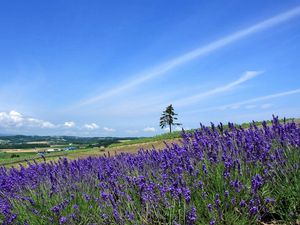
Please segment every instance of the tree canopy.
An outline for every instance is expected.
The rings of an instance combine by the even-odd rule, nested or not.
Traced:
[[[174,121],[178,120],[179,119],[175,116],[179,115],[175,113],[172,104],[171,104],[165,108],[167,109],[165,110],[164,110],[160,118],[160,126],[162,129],[168,126],[169,126],[169,131],[171,134],[172,130],[172,126],[177,125],[175,126],[180,126],[181,124]]]

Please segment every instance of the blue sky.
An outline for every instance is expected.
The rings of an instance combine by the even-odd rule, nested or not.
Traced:
[[[0,133],[20,134],[97,136],[150,136],[164,132],[159,127],[159,116],[166,106],[172,103],[184,128],[197,128],[200,122],[206,124],[210,122],[245,122],[256,120],[271,119],[272,114],[288,117],[300,117],[300,1],[288,1],[173,1],[140,0],[118,1],[50,1],[12,0],[0,2]]]

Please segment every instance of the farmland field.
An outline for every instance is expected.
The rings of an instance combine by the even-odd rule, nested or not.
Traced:
[[[86,148],[69,151],[58,152],[54,152],[50,154],[46,154],[42,157],[37,155],[36,150],[32,149],[20,150],[11,149],[7,150],[0,150],[0,166],[11,167],[18,167],[21,165],[27,166],[27,162],[33,162],[34,159],[37,162],[41,162],[53,160],[56,161],[61,157],[65,157],[72,160],[80,158],[86,158],[91,156],[94,157],[108,155],[113,156],[117,154],[124,153],[137,153],[141,148],[146,149],[156,148],[157,149],[163,149],[166,143],[179,143],[179,139],[175,138],[175,139],[163,141],[163,140],[158,141],[154,140],[143,143],[135,143],[128,145],[127,144],[123,145],[114,146],[107,148]],[[12,157],[12,155],[18,155],[18,157]]]
[[[183,133],[181,141],[173,144],[169,143],[161,150],[142,150],[135,154],[131,151],[120,153],[107,158],[107,153],[97,150],[79,150],[84,159],[71,160],[73,154],[68,155],[69,159],[65,158],[48,163],[31,163],[25,167],[21,165],[18,169],[0,168],[0,222],[4,224],[213,224],[299,224],[300,206],[300,126],[294,122],[280,123],[275,117],[269,127],[264,122],[260,128],[252,124],[248,130],[231,124],[226,128],[221,125],[208,128],[203,126],[193,132]],[[104,157],[88,157],[106,153]],[[145,148],[152,149],[151,144]],[[163,147],[159,141],[159,149]]]

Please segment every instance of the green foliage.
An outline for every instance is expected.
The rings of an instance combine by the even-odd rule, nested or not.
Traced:
[[[174,122],[179,119],[175,116],[179,115],[175,113],[172,104],[168,106],[164,112],[163,110],[162,116],[160,118],[160,126],[162,129],[166,127],[166,126],[170,126],[169,127],[170,134],[172,131],[172,126],[176,125],[178,126],[182,124]]]
[[[21,157],[17,154],[13,154],[15,153],[11,154],[11,158],[14,158]]]
[[[0,167],[2,164],[9,163],[16,161],[28,159],[34,156],[36,156],[36,153],[32,152],[23,152],[13,153],[1,152],[0,150]]]

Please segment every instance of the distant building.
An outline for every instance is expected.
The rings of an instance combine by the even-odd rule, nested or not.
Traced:
[[[66,147],[65,149],[66,151],[70,150],[74,150],[78,148],[75,147]]]
[[[39,152],[36,154],[41,155],[45,155],[47,153],[45,152]]]

